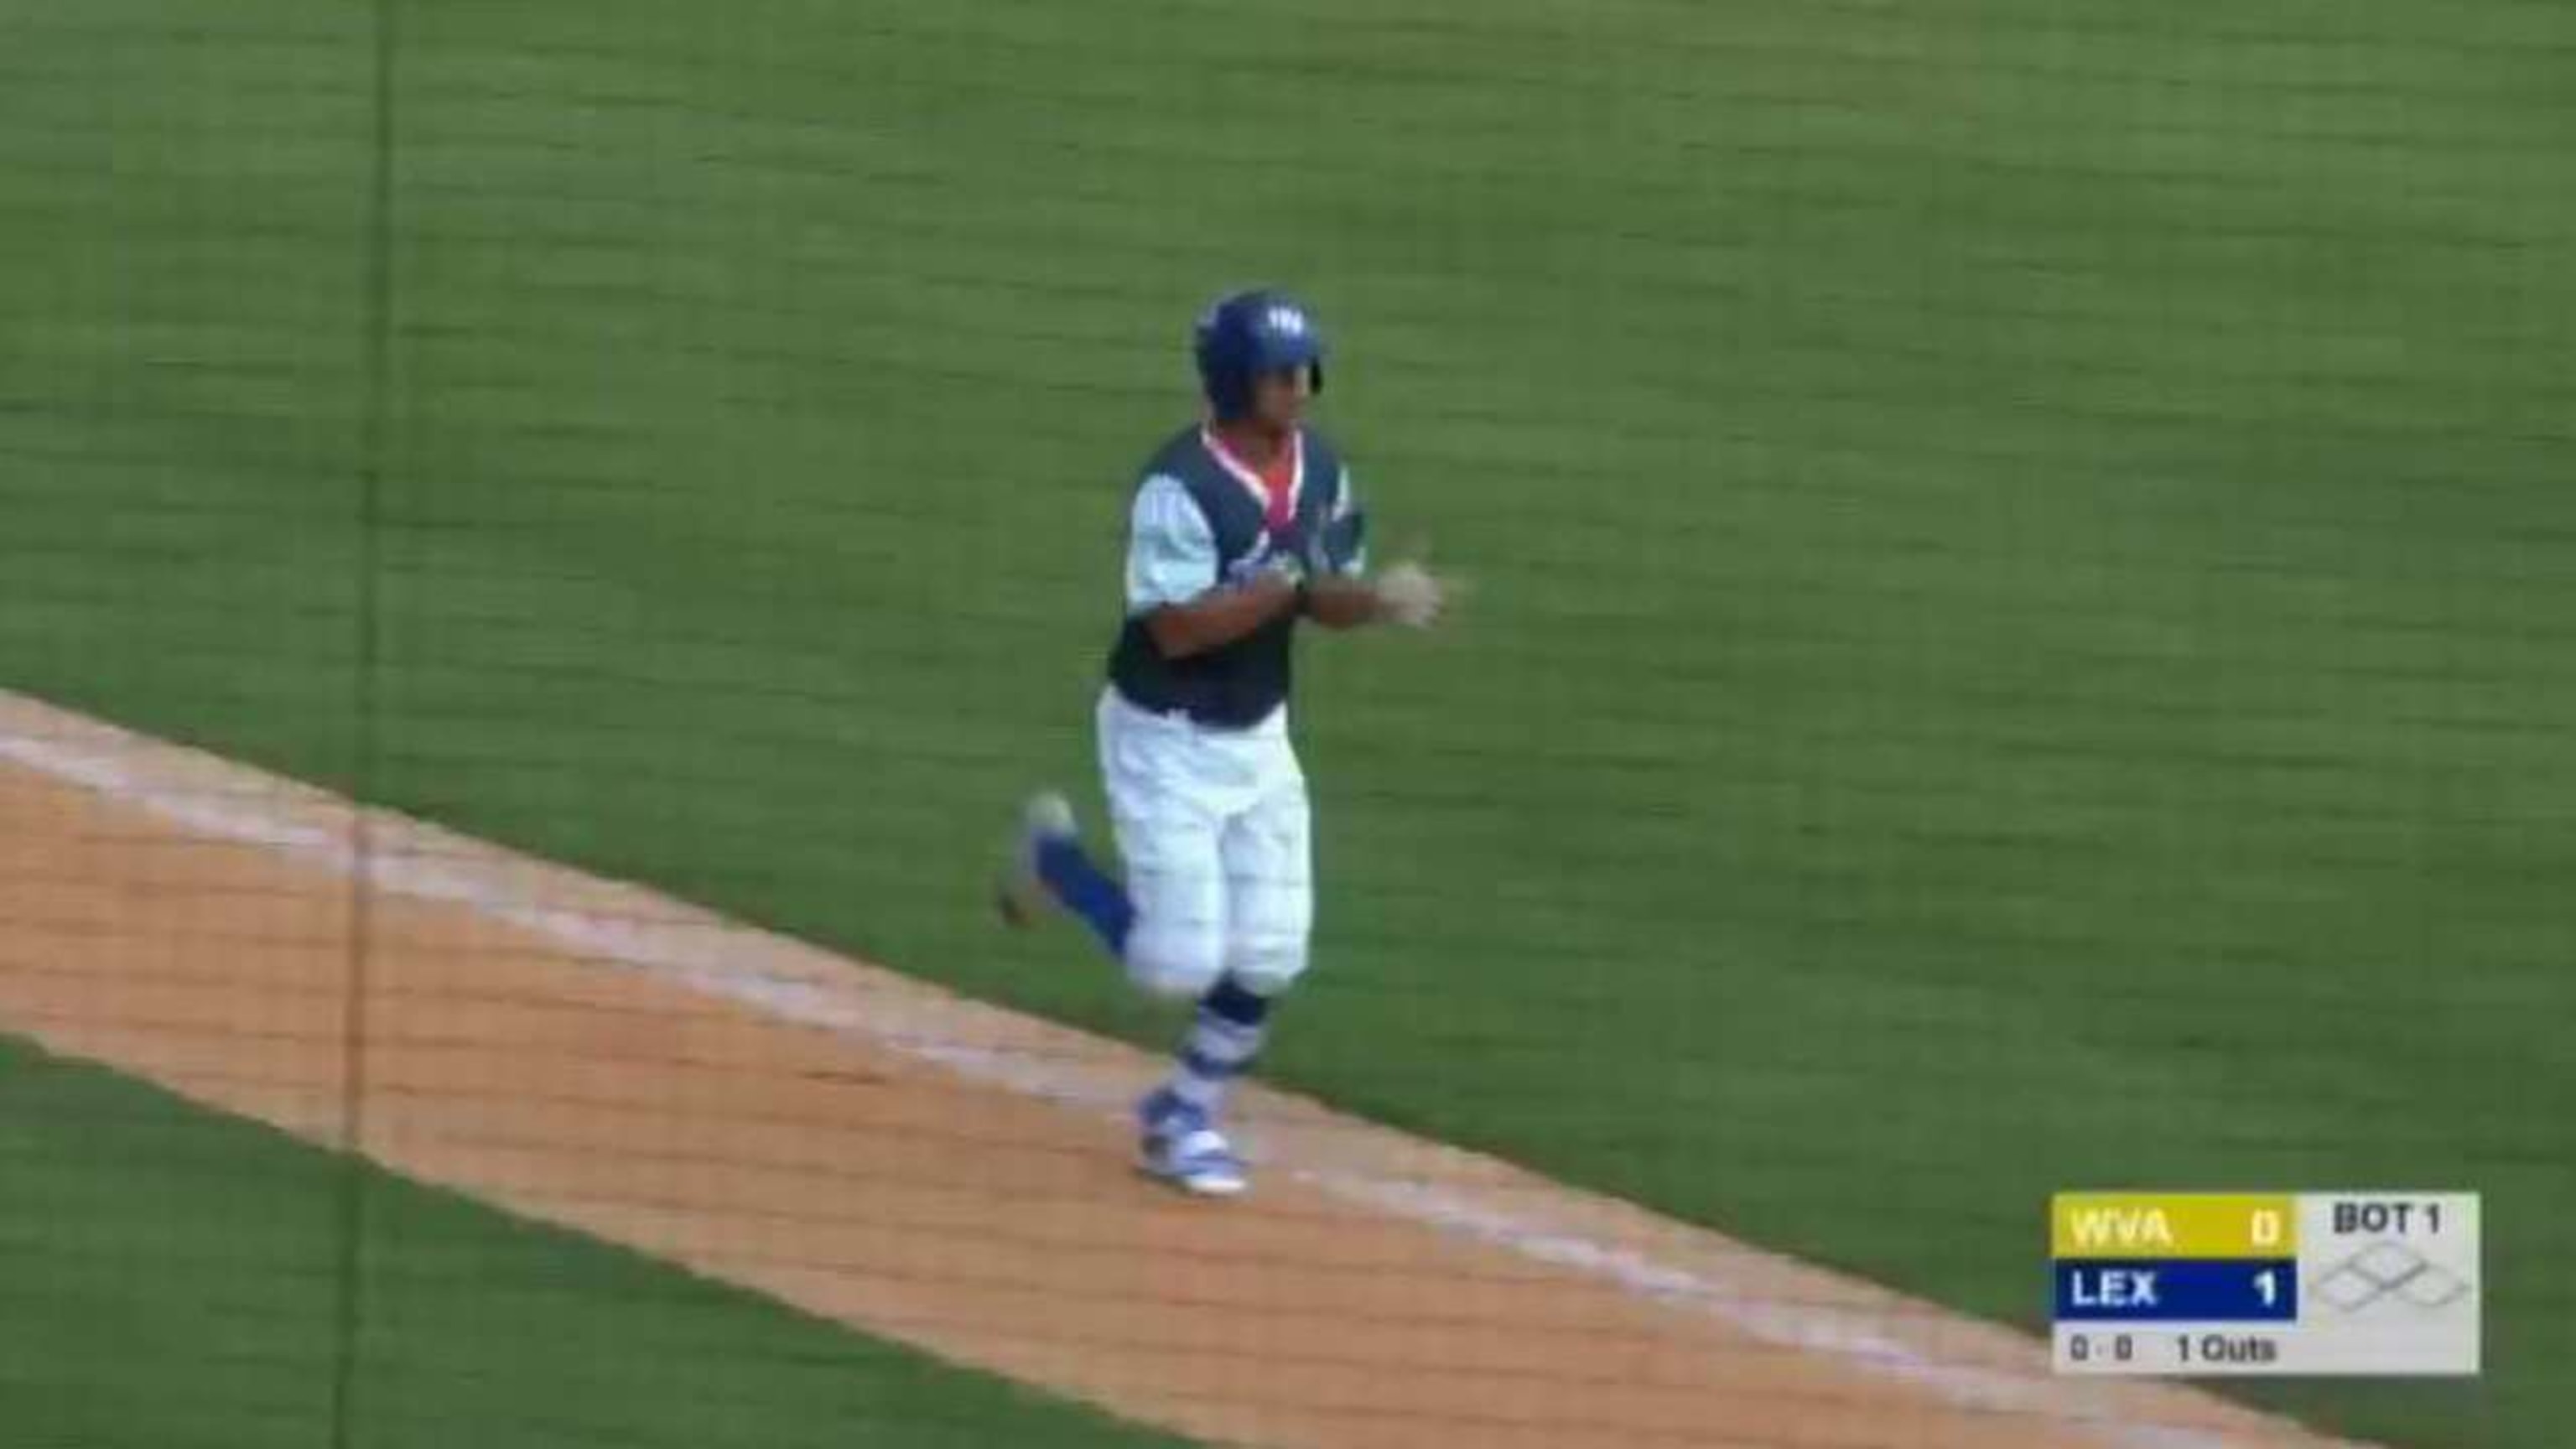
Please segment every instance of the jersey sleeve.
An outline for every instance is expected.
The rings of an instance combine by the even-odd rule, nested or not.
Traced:
[[[1367,517],[1357,498],[1351,472],[1345,465],[1340,472],[1334,503],[1325,528],[1325,555],[1335,573],[1355,576],[1364,572],[1367,565]]]
[[[1132,509],[1125,577],[1126,607],[1131,616],[1141,615],[1163,606],[1188,602],[1211,590],[1218,582],[1218,558],[1213,532],[1195,500],[1177,479],[1159,474],[1148,478],[1139,490]]]

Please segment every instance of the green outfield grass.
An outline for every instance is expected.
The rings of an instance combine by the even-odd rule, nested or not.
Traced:
[[[34,1449],[211,1449],[333,1443],[376,1449],[440,1446],[814,1446],[1164,1445],[1180,1443],[1008,1382],[935,1362],[567,1232],[541,1227],[314,1149],[267,1128],[202,1112],[155,1089],[0,1038],[0,1273],[12,1310],[0,1316],[0,1401],[8,1405],[9,1444]],[[345,1274],[355,1261],[364,1326],[345,1377],[338,1334]],[[335,1402],[345,1382],[346,1439],[332,1437]],[[360,1224],[355,1260],[343,1256],[349,1222]]]
[[[1940,0],[1908,7],[1446,4],[827,3],[407,5],[397,107],[395,373],[373,652],[377,757],[356,754],[366,47],[357,19],[287,4],[101,0],[70,18],[0,17],[0,680],[632,877],[997,998],[1148,1040],[1165,1031],[1065,934],[999,940],[981,913],[993,831],[1026,786],[1088,777],[1087,708],[1111,623],[1127,470],[1191,406],[1181,346],[1192,309],[1225,284],[1284,277],[1311,294],[1341,346],[1326,403],[1393,545],[1418,529],[1479,588],[1447,638],[1334,641],[1310,651],[1303,724],[1322,820],[1320,969],[1283,1017],[1275,1074],[1352,1107],[2019,1323],[2043,1311],[2043,1199],[2058,1186],[2465,1187],[2488,1193],[2491,1372],[2481,1385],[2340,1386],[2262,1396],[2343,1430],[2425,1444],[2555,1447],[2576,1404],[2576,1175],[2558,1102],[2576,1101],[2576,890],[2576,440],[2576,187],[2576,11],[2521,2]]]

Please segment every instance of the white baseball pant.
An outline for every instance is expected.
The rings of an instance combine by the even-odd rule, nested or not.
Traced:
[[[1304,777],[1287,732],[1284,708],[1250,730],[1223,730],[1137,708],[1112,689],[1104,690],[1097,712],[1099,755],[1115,833],[1137,917],[1125,950],[1128,971],[1137,985],[1157,995],[1196,998],[1227,974],[1256,995],[1275,996],[1305,971],[1313,917],[1310,810]]]

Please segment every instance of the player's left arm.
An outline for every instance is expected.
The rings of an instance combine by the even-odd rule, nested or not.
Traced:
[[[1413,562],[1398,563],[1375,581],[1367,576],[1367,516],[1357,500],[1348,468],[1344,468],[1306,588],[1305,615],[1324,627],[1340,631],[1388,622],[1422,629],[1435,622],[1446,598],[1439,581]]]

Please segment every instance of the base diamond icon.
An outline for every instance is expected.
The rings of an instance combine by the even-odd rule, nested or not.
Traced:
[[[2468,1289],[2466,1282],[2446,1269],[2436,1266],[2414,1249],[2397,1241],[2381,1240],[2341,1261],[2313,1282],[2311,1291],[2348,1314],[2393,1297],[2422,1310],[2441,1307],[2464,1295]]]
[[[2429,1265],[2409,1279],[2397,1290],[2406,1300],[2421,1308],[2436,1308],[2452,1302],[2467,1292],[2467,1283],[2442,1268]]]

